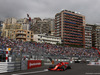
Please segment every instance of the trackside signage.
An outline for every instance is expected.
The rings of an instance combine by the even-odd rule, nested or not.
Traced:
[[[41,67],[41,62],[42,64],[41,60],[28,60],[28,69],[31,69],[37,67]]]

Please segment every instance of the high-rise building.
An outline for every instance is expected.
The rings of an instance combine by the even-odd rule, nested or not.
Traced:
[[[29,24],[29,20],[28,22],[27,18],[23,18],[25,19],[19,19],[17,20],[17,24],[21,24],[22,25],[22,29],[25,30],[29,30],[30,25]]]
[[[92,29],[93,25],[87,24],[86,23],[85,30],[85,48],[91,48],[92,46]]]
[[[28,23],[27,18],[23,18],[25,19],[18,19],[17,22],[19,24],[27,24]]]
[[[37,28],[37,22],[42,20],[40,19],[42,18],[36,17],[33,19],[31,19],[30,30],[33,31],[34,31],[35,27]]]
[[[50,27],[49,22],[44,20],[44,21],[39,18],[34,18],[33,23],[31,27],[31,31],[33,31],[35,35],[36,34],[40,34],[47,33],[48,34],[50,30]]]
[[[15,24],[17,20],[14,18],[9,18],[5,20],[4,23],[7,24]]]
[[[85,32],[84,28],[85,24],[85,16],[81,15],[81,14],[66,10],[65,10],[61,11],[61,12],[56,14],[55,17],[55,34],[57,37],[61,37],[62,41],[65,46],[72,46],[85,47]]]
[[[92,47],[96,47],[96,48],[100,49],[100,25],[93,25],[92,28]]]
[[[31,25],[28,24],[22,24],[22,29],[25,30],[29,30],[29,26]]]
[[[2,36],[5,37],[12,39],[19,39],[25,41],[33,41],[33,32],[25,28],[28,28],[24,26],[26,25],[23,26],[22,24],[5,24],[4,22],[2,32]]]
[[[2,28],[3,24],[2,26],[3,22],[4,21],[0,21],[0,37],[2,33]]]
[[[2,36],[5,37],[12,38],[13,34],[14,33],[16,33],[14,31],[18,29],[22,29],[22,25],[20,24],[7,24],[3,23],[2,32]]]
[[[43,21],[45,21],[49,22],[50,30],[50,34],[53,35],[54,35],[55,31],[55,19],[47,18],[48,19],[43,19]]]
[[[25,41],[33,41],[33,32],[29,30],[29,26],[30,26],[28,21],[25,17],[24,19],[20,19],[16,20],[15,18],[8,18],[8,20],[7,18],[3,24],[2,31],[2,35],[3,37],[7,37],[11,39],[19,39]]]

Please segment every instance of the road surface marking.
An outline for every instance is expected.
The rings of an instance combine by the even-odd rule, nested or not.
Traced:
[[[100,73],[86,73],[84,74],[93,75],[100,75]]]
[[[45,69],[41,71],[29,72],[24,73],[12,74],[13,75],[22,75],[35,73],[39,73],[48,71],[48,69]]]

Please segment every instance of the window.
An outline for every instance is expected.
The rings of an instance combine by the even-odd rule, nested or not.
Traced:
[[[26,32],[29,34],[31,32]]]

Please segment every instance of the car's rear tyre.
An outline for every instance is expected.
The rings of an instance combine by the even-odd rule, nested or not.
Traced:
[[[72,68],[69,64],[67,68],[67,69],[71,69]]]
[[[48,69],[50,72],[51,70],[52,69],[56,66],[54,65],[50,65]]]
[[[54,68],[56,66],[54,65],[50,65],[49,68]]]
[[[61,68],[64,72],[65,70],[65,66],[62,66]]]

